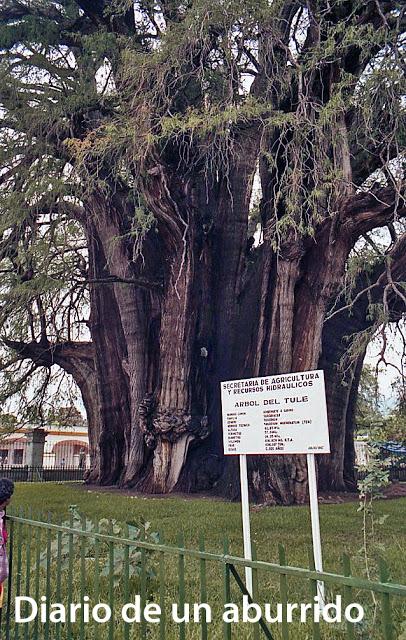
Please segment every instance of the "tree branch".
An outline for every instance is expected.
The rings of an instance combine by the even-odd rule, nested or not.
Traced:
[[[47,341],[47,343],[33,341],[28,343],[21,341],[10,340],[6,338],[2,338],[2,342],[9,348],[16,352],[22,359],[27,359],[31,360],[38,366],[52,367],[55,363],[70,373],[73,373],[72,366],[68,363],[74,359],[84,362],[93,369],[93,346],[92,342],[75,342],[51,343]]]
[[[113,275],[102,278],[92,279],[87,280],[84,282],[91,284],[111,284],[118,283],[134,285],[147,290],[152,291],[163,291],[163,283],[155,281],[150,281],[146,279],[141,277],[137,278],[125,278]]]
[[[365,316],[367,306],[371,303],[375,304],[382,301],[388,311],[390,307],[398,313],[406,311],[405,296],[398,286],[398,282],[406,280],[406,234],[403,234],[397,241],[381,262],[377,265],[372,273],[361,273],[357,279],[357,285],[350,303],[343,305],[337,309],[331,311],[325,319],[325,323],[329,323],[333,318],[346,311],[353,316],[357,305],[364,310]]]
[[[381,187],[365,192],[360,192],[348,198],[345,202],[342,209],[341,216],[343,222],[343,229],[353,237],[354,241],[360,236],[376,228],[384,226],[396,219],[398,219],[406,216],[406,208],[405,195],[403,190],[396,190],[392,186],[388,187]]]

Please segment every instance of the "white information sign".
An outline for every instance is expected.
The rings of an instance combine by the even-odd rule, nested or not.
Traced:
[[[221,387],[224,453],[227,455],[256,454],[309,454],[330,452],[324,377],[323,370],[317,370],[272,376],[222,382]]]
[[[324,374],[322,370],[310,371],[247,379],[221,382],[224,454],[229,455],[239,455],[241,487],[244,548],[244,555],[247,560],[252,560],[248,489],[247,455],[262,455],[307,454],[308,475],[314,559],[316,572],[323,571],[316,474],[315,453],[330,453]],[[320,607],[324,607],[325,599],[324,583],[318,580],[317,585]],[[247,592],[252,595],[252,569],[247,566],[245,570]]]

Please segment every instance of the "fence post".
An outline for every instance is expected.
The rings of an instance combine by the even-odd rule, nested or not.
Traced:
[[[9,561],[9,574],[7,588],[7,598],[6,621],[6,631],[5,636],[6,640],[9,640],[10,636],[10,630],[11,608],[11,597],[13,586],[13,561],[14,539],[14,522],[12,519],[10,527],[10,538]]]
[[[114,562],[114,544],[111,540],[108,543],[109,573],[109,577],[108,594],[109,604],[111,611],[111,616],[109,622],[109,627],[108,634],[109,640],[114,640],[115,613],[114,610],[114,569],[115,571]],[[109,535],[114,536],[113,524],[112,520],[110,520],[109,525]]]
[[[130,590],[129,592],[130,570],[130,548],[129,544],[124,544],[123,553],[123,579],[124,583],[123,594],[123,599],[125,603],[129,602],[129,598]],[[124,627],[124,640],[129,640],[130,627],[130,623],[123,621]],[[125,537],[128,539],[130,538],[130,532],[128,523],[126,523],[124,530]]]
[[[25,559],[26,563],[25,582],[25,595],[29,597],[30,595],[31,569],[31,551],[32,535],[28,535],[26,543],[26,552]],[[29,627],[27,623],[24,630],[24,640],[28,640],[29,636]],[[32,507],[29,507],[27,515],[28,519],[32,519]]]
[[[15,574],[16,578],[15,583],[15,597],[20,596],[21,592],[22,566],[22,526],[21,522],[18,522],[15,527],[16,545],[17,555],[16,570]],[[18,640],[19,634],[19,628],[17,624],[16,626],[14,636],[14,640]],[[21,507],[18,512],[19,518],[23,517],[23,512]]]
[[[223,605],[230,603],[231,599],[230,569],[228,564],[224,562],[223,569]],[[223,624],[223,636],[224,640],[231,640],[231,624],[224,621]],[[229,555],[229,542],[227,537],[225,537],[223,543],[223,551],[224,555]]]
[[[253,568],[252,573],[252,579],[253,587],[252,598],[254,603],[258,603],[259,597],[259,591],[258,570]],[[260,636],[260,627],[259,623],[253,623],[253,640],[259,640]],[[255,542],[252,542],[252,558],[255,562],[257,559],[257,548]]]
[[[100,541],[98,537],[95,537],[94,548],[94,577],[93,581],[94,587],[94,594],[95,602],[98,603],[100,599]],[[94,640],[97,640],[99,636],[99,626],[97,622],[94,622],[94,626],[93,631]],[[99,532],[99,521],[96,519],[94,522],[94,531],[97,535]]]
[[[282,640],[289,640],[289,629],[287,621],[287,609],[288,597],[287,578],[286,574],[280,573],[280,589],[282,609]],[[286,555],[284,546],[281,544],[279,544],[279,564],[282,566],[286,566]]]
[[[391,610],[391,606],[390,597],[389,593],[383,593],[381,597],[382,607],[382,621],[384,640],[393,640],[393,626]],[[383,584],[389,582],[389,572],[388,567],[386,563],[383,559],[380,559],[379,564],[379,572],[380,580]]]
[[[41,561],[42,536],[42,532],[41,528],[37,528],[36,543],[36,548],[35,553],[36,553],[35,576],[35,600],[39,603],[40,593],[40,583]],[[37,638],[39,631],[39,619],[37,615],[34,624],[34,631],[33,638]],[[38,521],[43,519],[41,512],[37,516]]]
[[[165,598],[166,585],[165,568],[165,553],[160,551],[159,558],[159,562],[160,604],[161,611],[160,624],[160,640],[165,640],[166,636],[166,621]],[[159,537],[160,544],[164,545],[164,535],[161,530]]]
[[[147,636],[146,619],[145,621],[144,611],[146,604],[147,591],[146,582],[146,552],[144,547],[141,547],[140,552],[141,569],[140,584],[141,610],[141,619],[140,636],[142,640],[145,640]],[[141,523],[141,528],[140,535],[141,541],[145,541],[145,527],[144,523]]]
[[[82,604],[84,601],[84,596],[88,594],[85,593],[86,562],[86,545],[87,539],[85,536],[81,536],[80,551],[80,596]],[[80,640],[84,640],[85,634],[85,624],[83,606],[81,610],[80,627]],[[86,531],[87,527],[86,518],[84,515],[81,518],[81,525],[82,531]]]
[[[184,617],[185,611],[185,558],[183,550],[184,550],[184,538],[182,533],[179,533],[178,538],[179,556],[178,563],[179,585],[179,612],[180,616]],[[186,634],[185,625],[184,621],[179,624],[179,640],[185,640]]]
[[[73,589],[73,570],[74,548],[74,541],[73,534],[70,532],[68,535],[68,551],[69,555],[68,560],[68,582],[67,601],[72,603]],[[69,615],[67,623],[67,639],[71,640],[72,636],[71,630],[72,626],[71,620]],[[74,524],[73,511],[70,512],[69,525],[70,529],[72,529]]]
[[[52,536],[52,532],[50,528],[47,528],[46,533],[46,596],[46,621],[44,631],[44,639],[48,640],[49,636],[49,619],[50,605],[51,583],[51,556]],[[47,523],[51,525],[51,515],[49,512],[47,518]]]
[[[343,574],[345,576],[351,576],[351,563],[350,558],[347,554],[343,554],[342,558]],[[347,585],[344,588],[344,601],[346,606],[353,602],[353,591],[351,586]],[[346,621],[347,636],[348,640],[354,640],[354,626],[350,621]]]
[[[56,582],[56,601],[61,603],[62,577],[62,532],[58,529],[57,536],[57,551]],[[56,640],[60,640],[61,636],[61,626],[59,623],[56,627]]]
[[[206,561],[204,558],[200,558],[199,562],[200,566],[200,603],[207,603],[207,588],[206,565]],[[207,612],[203,611],[203,617],[201,625],[201,640],[208,640],[208,631],[206,613]],[[205,552],[205,543],[203,534],[201,533],[199,543],[199,549],[201,552]]]
[[[318,583],[317,579],[310,579],[310,590],[312,598],[318,597]],[[320,626],[318,622],[313,621],[313,640],[321,640],[320,630]],[[309,549],[309,567],[311,571],[315,571],[315,566],[313,553],[312,549]],[[314,607],[319,607],[319,604],[314,603]]]

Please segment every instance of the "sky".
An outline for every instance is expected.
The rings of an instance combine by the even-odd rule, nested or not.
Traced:
[[[387,332],[387,345],[385,354],[386,366],[383,362],[379,363],[378,377],[379,387],[379,391],[382,396],[382,410],[387,413],[393,408],[396,399],[391,385],[399,376],[402,369],[402,361],[403,359],[403,373],[406,373],[404,369],[406,364],[404,355],[402,359],[403,345],[401,334],[393,327]],[[375,367],[379,362],[383,344],[382,339],[378,339],[370,343],[366,353],[365,363]]]

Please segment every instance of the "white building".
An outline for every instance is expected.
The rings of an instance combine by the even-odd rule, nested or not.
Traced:
[[[43,429],[46,433],[43,458],[43,468],[63,467],[70,468],[89,468],[89,444],[87,428],[82,426],[66,426],[52,425]],[[24,467],[27,463],[27,432],[31,432],[32,428],[26,427],[0,440],[0,466]]]

